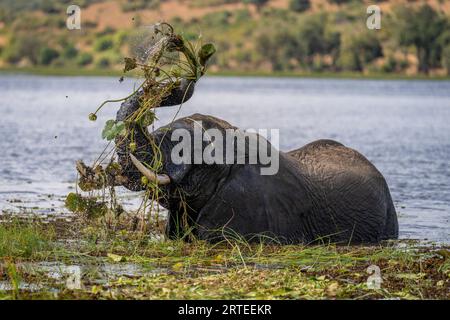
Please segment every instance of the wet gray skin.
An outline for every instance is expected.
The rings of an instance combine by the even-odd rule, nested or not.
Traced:
[[[260,175],[262,163],[252,164],[173,164],[171,158],[171,151],[174,146],[171,137],[174,130],[182,128],[189,132],[193,141],[195,123],[202,123],[204,130],[217,129],[223,132],[234,127],[223,120],[210,116],[195,114],[176,121],[151,133],[147,129],[134,124],[128,130],[134,130],[135,150],[132,154],[142,163],[151,163],[153,155],[150,140],[160,146],[163,160],[162,173],[170,178],[170,184],[161,186],[162,192],[159,202],[169,210],[167,233],[172,239],[183,236],[187,226],[196,237],[214,242],[221,240],[228,234],[236,234],[250,241],[263,239],[284,243],[310,243],[318,241],[327,241],[343,243],[374,243],[398,237],[398,227],[397,216],[387,184],[381,173],[360,153],[333,140],[318,140],[298,149],[286,153],[280,152],[279,171],[274,175]],[[128,181],[123,185],[130,190],[137,191],[145,189],[141,181],[142,174],[130,158],[129,139],[124,142],[116,140],[119,162]],[[193,88],[186,80],[162,102],[161,107],[179,104],[192,96]],[[139,94],[123,103],[115,119],[123,121],[139,108]],[[188,225],[182,226],[182,221],[187,221]]]

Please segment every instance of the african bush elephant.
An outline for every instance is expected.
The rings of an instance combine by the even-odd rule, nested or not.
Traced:
[[[235,128],[228,123],[212,116],[196,114],[182,118],[149,134],[148,129],[133,125],[127,129],[132,131],[137,148],[131,152],[128,140],[117,145],[118,159],[126,179],[124,187],[136,191],[145,189],[140,179],[144,175],[159,184],[162,194],[158,201],[170,211],[166,232],[169,237],[177,237],[183,233],[180,221],[184,215],[193,235],[198,238],[210,241],[218,241],[232,234],[241,236],[248,240],[267,239],[285,244],[296,243],[313,243],[319,241],[342,243],[374,243],[398,237],[398,225],[396,213],[386,181],[380,172],[362,155],[356,151],[332,140],[319,140],[293,151],[279,153],[279,171],[272,175],[261,175],[262,164],[205,164],[174,163],[171,159],[171,152],[175,144],[171,137],[174,131],[181,128],[192,134],[197,123],[201,123],[204,130],[213,128],[222,131]],[[190,98],[193,93],[193,83],[183,80],[179,87],[161,102],[161,106],[175,105]],[[139,94],[123,103],[117,114],[116,120],[124,120],[139,108]],[[150,140],[161,146],[162,166],[157,174],[145,166],[153,161],[154,153]]]

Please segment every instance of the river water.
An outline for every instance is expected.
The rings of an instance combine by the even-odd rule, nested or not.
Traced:
[[[389,185],[399,216],[401,238],[427,240],[450,243],[450,81],[404,81],[315,79],[211,77],[202,79],[193,98],[182,106],[179,116],[201,113],[217,116],[241,128],[280,129],[280,150],[287,151],[299,147],[314,140],[324,138],[334,139],[363,153],[384,175]],[[0,75],[0,212],[61,216],[67,215],[63,202],[65,195],[73,189],[76,176],[74,163],[78,158],[92,164],[106,144],[101,138],[101,131],[106,120],[114,117],[119,104],[107,105],[99,115],[97,122],[90,122],[87,117],[103,100],[125,97],[137,82],[131,78],[120,83],[117,78],[97,77],[52,77]],[[171,120],[178,110],[174,107],[159,109],[157,127]],[[124,193],[132,207],[135,195]]]

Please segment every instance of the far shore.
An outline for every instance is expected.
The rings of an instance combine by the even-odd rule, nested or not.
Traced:
[[[366,74],[354,72],[266,72],[252,71],[246,72],[228,71],[214,72],[208,71],[207,76],[237,77],[272,77],[295,78],[320,78],[343,79],[393,80],[421,80],[446,81],[450,80],[450,75],[446,76],[436,75],[424,75],[420,74],[416,75],[394,74],[384,73],[374,73]],[[120,77],[125,75],[121,70],[113,69],[62,68],[34,67],[27,67],[25,68],[0,68],[0,75],[9,74],[24,74],[46,76],[101,76]],[[128,73],[125,76],[136,76],[136,74]]]

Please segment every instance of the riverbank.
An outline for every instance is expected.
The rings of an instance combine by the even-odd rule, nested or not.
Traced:
[[[227,72],[214,72],[208,71],[208,76],[237,77],[264,77],[287,78],[313,78],[336,79],[357,79],[361,80],[365,79],[372,80],[423,80],[446,81],[450,81],[450,76],[434,75],[412,75],[381,73],[375,73],[367,74],[356,72],[313,72],[309,73],[287,72],[237,72],[233,71]],[[73,69],[63,68],[35,67],[29,68],[0,68],[0,75],[5,74],[20,74],[29,75],[52,76],[103,76],[120,77],[124,75],[121,70],[113,69],[99,69],[77,68]],[[128,72],[127,76],[133,75],[133,72]]]
[[[38,222],[3,222],[0,226],[0,299],[343,299],[450,299],[450,248],[445,246],[425,245],[410,241],[397,241],[375,246],[338,246],[327,244],[312,246],[283,246],[263,244],[250,244],[238,239],[230,239],[216,245],[195,240],[189,243],[181,241],[164,240],[162,235],[154,230],[133,231],[130,224],[122,222],[110,226],[76,219],[70,222],[63,220],[50,223]]]

